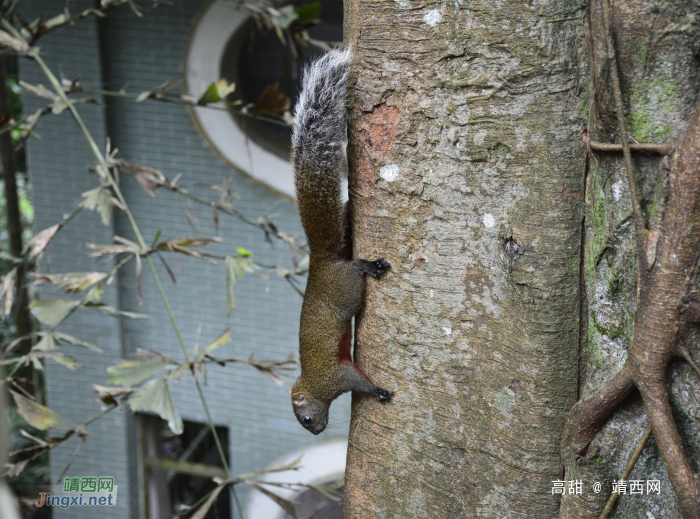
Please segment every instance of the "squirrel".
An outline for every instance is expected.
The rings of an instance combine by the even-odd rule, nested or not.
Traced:
[[[382,402],[392,396],[394,392],[375,386],[351,359],[351,320],[360,310],[363,303],[366,274],[376,278],[385,273],[391,265],[382,258],[372,261],[352,258],[351,230],[347,204],[341,199],[341,174],[345,163],[344,148],[346,133],[346,85],[352,53],[349,48],[329,52],[305,68],[300,96],[295,107],[291,159],[294,172],[298,209],[310,250],[308,279],[300,319],[300,351],[301,375],[290,391],[294,412],[300,424],[315,435],[326,429],[331,402],[344,392],[356,391],[372,395]]]

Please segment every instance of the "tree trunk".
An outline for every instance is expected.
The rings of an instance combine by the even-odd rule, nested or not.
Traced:
[[[684,345],[698,359],[698,334],[684,325],[684,302],[697,296],[697,262],[700,251],[700,169],[697,164],[700,130],[697,121],[689,127],[697,106],[700,81],[697,32],[699,1],[674,1],[661,4],[637,1],[610,3],[606,0],[590,0],[586,25],[590,68],[588,133],[592,142],[621,143],[612,71],[619,75],[622,110],[633,143],[668,143],[679,146],[673,155],[633,152],[632,163],[641,211],[641,222],[635,222],[631,191],[622,153],[592,151],[586,185],[584,266],[587,343],[584,349],[582,399],[568,420],[562,447],[567,479],[580,479],[591,483],[581,495],[564,495],[560,516],[564,518],[586,518],[599,516],[612,492],[612,481],[619,479],[652,416],[653,434],[627,480],[660,480],[660,494],[621,495],[614,508],[614,516],[623,518],[672,517],[697,517],[700,512],[700,483],[694,475],[700,468],[700,381],[686,362],[669,360],[680,354],[679,345]],[[606,35],[612,34],[614,60],[610,56]],[[602,481],[602,489],[596,494],[591,484]]]
[[[383,404],[354,395],[346,478],[346,517],[351,518],[556,517],[559,497],[551,494],[552,482],[563,478],[558,444],[564,421],[577,396],[577,365],[579,342],[579,293],[585,152],[579,134],[585,120],[580,115],[587,77],[583,40],[584,3],[567,1],[531,4],[515,1],[416,5],[408,0],[365,2],[346,0],[345,37],[357,52],[351,89],[348,157],[356,258],[386,257],[393,267],[385,279],[368,281],[366,307],[356,327],[356,359],[373,382],[396,392],[391,401]]]

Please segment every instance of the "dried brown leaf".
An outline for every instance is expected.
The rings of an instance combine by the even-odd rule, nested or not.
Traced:
[[[33,285],[37,286],[48,282],[53,283],[59,289],[67,293],[74,293],[86,290],[92,286],[108,277],[108,274],[97,272],[90,272],[86,273],[47,274],[32,274],[35,278]]]
[[[257,115],[271,115],[273,116],[280,115],[290,110],[291,102],[289,98],[281,92],[279,82],[277,82],[272,85],[268,85],[265,89],[255,105],[254,112]]]
[[[33,237],[26,245],[22,255],[24,255],[29,251],[29,259],[33,259],[39,257],[44,251],[53,237],[61,227],[59,223],[42,231]]]
[[[2,304],[2,318],[5,319],[10,314],[14,298],[15,287],[17,271],[17,266],[4,276],[0,288],[0,304]]]
[[[93,390],[97,392],[99,397],[102,402],[108,405],[118,405],[118,398],[131,394],[135,390],[131,387],[111,387],[92,384]]]

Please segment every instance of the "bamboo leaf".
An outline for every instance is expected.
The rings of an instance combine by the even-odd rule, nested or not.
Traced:
[[[130,387],[120,387],[122,388],[104,386],[93,384],[93,390],[97,392],[100,399],[103,403],[110,405],[118,405],[118,398],[129,394],[135,391]]]
[[[45,358],[49,358],[69,369],[75,371],[79,370],[82,366],[78,364],[75,358],[69,355],[59,353],[55,352],[43,352],[36,357]]]
[[[9,390],[17,406],[18,411],[23,418],[31,425],[39,430],[56,429],[70,429],[74,427],[73,423],[59,414],[14,391]]]
[[[27,244],[23,252],[23,256],[28,250],[30,259],[36,258],[42,254],[53,237],[61,227],[59,223],[42,231],[33,237]]]
[[[225,260],[226,268],[227,305],[227,315],[230,315],[231,311],[235,308],[235,300],[233,286],[237,281],[247,273],[253,273],[260,268],[253,262],[251,257],[245,257],[227,256]]]
[[[179,252],[202,260],[213,264],[215,263],[204,256],[197,248],[221,241],[221,239],[217,237],[213,238],[203,238],[195,239],[183,237],[175,237],[161,242],[156,245],[155,249],[164,251]]]
[[[15,286],[17,271],[17,266],[4,276],[0,288],[0,304],[2,304],[2,318],[5,319],[10,314],[14,299]]]
[[[109,224],[112,212],[111,205],[111,198],[107,190],[103,187],[99,187],[82,193],[84,199],[80,205],[80,207],[90,210],[96,210],[101,217],[102,222],[105,226]]]
[[[118,310],[104,303],[87,302],[84,306],[95,310],[105,315],[111,316],[116,318],[121,316],[133,319],[142,319],[150,317],[146,314],[138,313]]]
[[[29,44],[25,40],[11,36],[10,34],[0,29],[0,47],[6,47],[14,50],[19,53],[23,53],[27,52],[30,48]]]
[[[295,21],[299,18],[299,14],[296,11],[294,6],[290,4],[277,9],[277,13],[273,13],[274,22],[278,23],[281,29],[286,29]]]
[[[59,345],[56,341],[54,335],[51,333],[45,333],[37,343],[33,346],[32,351],[51,351],[57,349]]]
[[[220,484],[213,490],[208,498],[191,518],[192,519],[203,519],[212,506],[216,501],[218,497],[221,492],[226,486],[225,484]]]
[[[124,360],[119,365],[107,367],[107,372],[111,375],[106,383],[110,384],[126,386],[133,386],[145,381],[155,375],[173,366],[171,363],[159,361],[142,361]]]
[[[213,341],[205,347],[202,351],[197,354],[195,358],[195,362],[201,361],[205,356],[210,354],[217,349],[230,341],[230,334],[228,331],[224,331]]]
[[[88,243],[87,248],[94,251],[87,254],[88,257],[99,257],[131,252],[139,254],[139,247],[134,248],[128,245],[121,244],[117,245],[103,245]]]
[[[183,430],[183,422],[177,410],[174,405],[165,375],[148,382],[142,386],[129,398],[128,402],[133,411],[150,411],[155,413],[168,422],[169,427],[174,434],[182,434]]]
[[[207,89],[202,95],[197,102],[198,105],[203,106],[209,104],[218,102],[223,100],[235,90],[235,84],[229,84],[226,79],[222,79],[217,83],[211,83]]]
[[[320,16],[321,8],[322,7],[320,2],[315,2],[313,3],[303,4],[294,8],[299,18],[299,22],[312,23],[318,21]]]
[[[108,277],[108,274],[96,272],[90,272],[86,273],[47,274],[34,274],[36,280],[33,285],[40,285],[49,282],[53,284],[60,290],[70,293],[77,293],[85,290]]]
[[[54,332],[53,335],[56,340],[58,340],[82,347],[91,351],[101,353],[105,353],[102,349],[97,346],[93,344],[79,339],[70,335],[58,332]]]
[[[260,485],[255,483],[251,481],[246,481],[249,485],[262,493],[271,499],[287,512],[290,515],[296,519],[296,503],[292,501],[282,497],[274,493]]]
[[[32,315],[43,324],[51,328],[57,327],[76,307],[80,306],[80,302],[71,300],[62,299],[58,300],[46,300],[32,301],[29,305]]]

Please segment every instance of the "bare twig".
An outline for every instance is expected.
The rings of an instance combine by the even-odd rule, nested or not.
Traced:
[[[61,473],[55,481],[54,485],[58,485],[63,479],[82,448],[86,441],[89,435],[85,434],[82,437],[80,442],[76,448],[71,458],[66,465]]]
[[[199,105],[196,101],[187,100],[178,95],[173,95],[169,96],[147,96],[146,100],[158,101],[166,103],[174,104],[196,108],[205,108],[222,111],[229,111],[241,116],[260,120],[281,126],[290,127],[289,123],[284,120],[257,114],[245,109],[235,109],[231,103]],[[142,94],[131,93],[120,91],[99,90],[89,89],[81,89],[79,92],[92,95],[100,95],[108,97],[115,97],[133,99],[138,99]]]
[[[638,250],[641,264],[645,268],[647,263],[643,238],[645,228],[632,161],[629,141],[621,93],[613,34],[613,29],[611,24],[612,6],[612,0],[603,0],[604,4],[602,11],[603,15],[603,22],[606,32],[607,52],[613,97],[615,102],[620,138],[627,174],[635,220]]]
[[[679,350],[681,354],[693,369],[700,378],[700,367],[696,364],[687,348],[684,346],[679,346]]]
[[[629,147],[630,151],[654,153],[666,156],[671,154],[676,147],[674,143],[647,143],[645,144],[630,144]],[[620,144],[613,144],[597,142],[589,139],[589,137],[584,133],[582,137],[583,142],[592,149],[597,151],[612,152],[623,152],[623,146]]]
[[[639,457],[652,433],[652,428],[651,423],[649,423],[643,435],[629,460],[627,465],[619,481],[622,481],[627,479],[631,473]],[[610,497],[599,519],[606,519],[610,514],[619,496],[619,492],[613,492]]]

